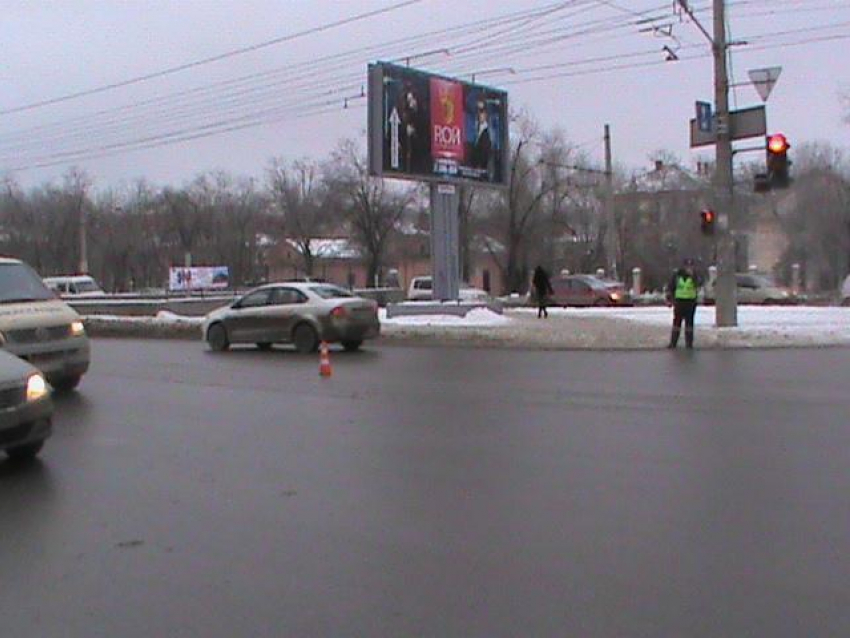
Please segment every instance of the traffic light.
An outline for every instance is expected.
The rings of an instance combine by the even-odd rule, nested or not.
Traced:
[[[787,188],[790,182],[788,152],[790,145],[785,135],[780,133],[771,135],[767,137],[767,174],[770,188]]]
[[[715,230],[716,220],[716,216],[715,212],[709,209],[705,209],[700,212],[701,224],[701,230],[704,235],[713,235]]]

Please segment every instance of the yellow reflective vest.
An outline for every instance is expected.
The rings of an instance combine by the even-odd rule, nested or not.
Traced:
[[[693,277],[688,277],[678,276],[676,280],[675,299],[677,300],[690,301],[696,300],[698,296],[697,284]]]

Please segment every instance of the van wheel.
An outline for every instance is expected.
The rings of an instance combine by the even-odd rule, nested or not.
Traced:
[[[257,342],[256,345],[257,349],[261,351],[270,351],[272,347],[272,343],[268,342]]]
[[[77,388],[81,380],[81,375],[76,376],[62,377],[54,380],[51,384],[57,392],[63,393],[72,391]]]
[[[225,327],[219,323],[215,323],[209,329],[207,335],[207,341],[211,349],[216,352],[220,352],[228,349],[229,345],[229,341]]]
[[[44,442],[43,440],[32,443],[7,449],[6,452],[11,460],[17,462],[25,462],[33,460],[43,448]]]
[[[306,323],[302,323],[295,327],[293,334],[293,342],[297,351],[300,353],[305,354],[314,352],[318,349],[319,339],[317,332],[312,326]]]

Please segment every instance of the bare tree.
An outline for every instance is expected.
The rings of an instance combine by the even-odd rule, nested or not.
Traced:
[[[799,147],[795,164],[795,183],[788,196],[788,209],[785,220],[789,245],[783,260],[783,267],[787,271],[794,262],[803,264],[809,285],[818,290],[834,290],[850,270],[850,166],[841,150],[826,144],[809,144]]]
[[[528,273],[529,251],[533,248],[539,232],[544,200],[553,190],[554,185],[545,181],[539,157],[533,150],[538,134],[536,125],[525,118],[517,128],[518,138],[511,149],[507,190],[490,198],[491,208],[485,228],[484,244],[492,255],[501,273],[506,293],[524,290]]]
[[[380,282],[383,278],[383,270],[391,237],[414,199],[414,189],[391,189],[385,180],[369,176],[365,158],[352,140],[345,140],[339,145],[323,168],[327,184],[339,199],[339,207],[344,215],[354,239],[364,250],[367,263],[368,282]]]
[[[314,274],[315,250],[316,240],[329,229],[329,223],[332,217],[332,207],[327,186],[323,178],[319,165],[314,161],[303,159],[288,164],[281,159],[274,159],[267,172],[268,188],[270,197],[277,213],[281,215],[283,230],[288,239],[294,242],[302,259],[305,273],[309,276]]]
[[[167,187],[161,192],[160,199],[165,229],[176,241],[165,240],[167,244],[173,244],[179,249],[180,255],[172,255],[173,259],[193,256],[201,242],[203,235],[209,231],[209,221],[203,213],[201,205],[188,190],[177,190]]]

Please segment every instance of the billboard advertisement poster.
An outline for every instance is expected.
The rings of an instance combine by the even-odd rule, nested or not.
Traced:
[[[225,265],[215,267],[170,267],[169,272],[169,290],[174,291],[184,291],[226,289],[229,285],[229,269]]]
[[[507,180],[508,127],[507,94],[503,91],[390,64],[380,63],[369,67],[369,153],[370,173],[374,175],[429,181],[467,181],[503,186]]]

